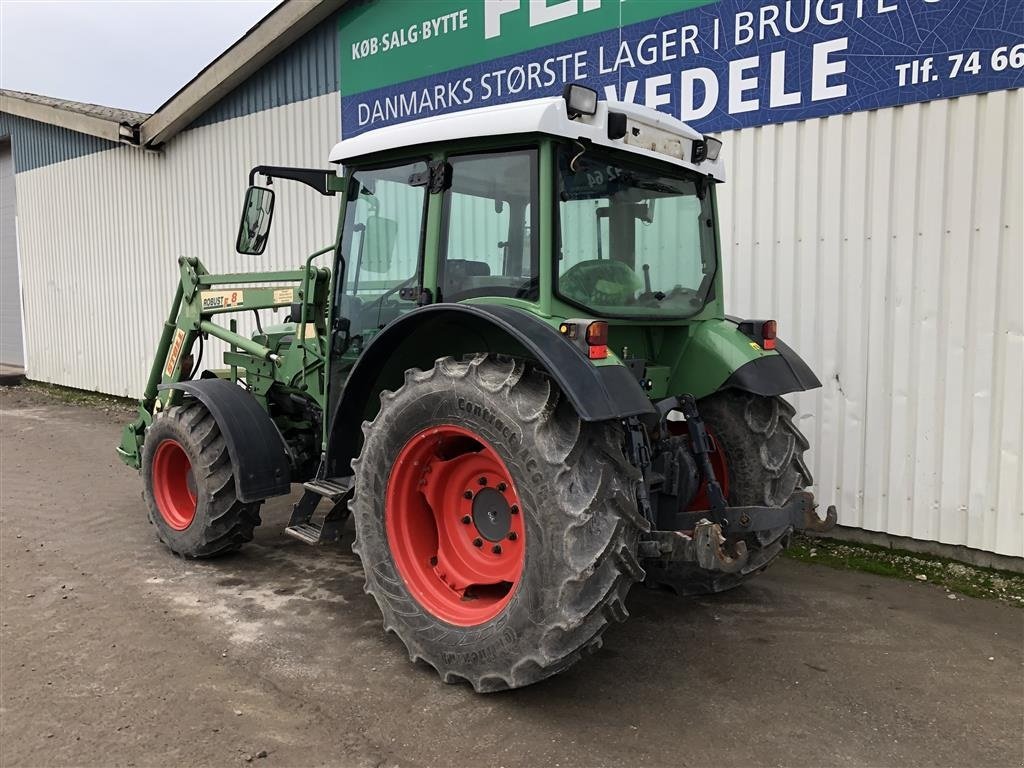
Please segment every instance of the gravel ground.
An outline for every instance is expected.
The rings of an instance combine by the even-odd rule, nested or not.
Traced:
[[[159,546],[144,515],[138,475],[122,465],[113,452],[125,414],[117,403],[98,407],[60,403],[32,389],[3,388],[0,399],[0,766],[212,765],[595,766],[599,765],[1016,766],[1022,765],[1024,611],[997,602],[949,596],[938,586],[784,560],[753,584],[717,598],[683,600],[664,592],[634,589],[629,621],[608,631],[604,650],[555,679],[524,690],[488,696],[441,683],[431,669],[410,664],[399,641],[383,634],[376,606],[362,591],[362,568],[349,549],[350,533],[339,547],[309,548],[282,535],[290,500],[268,503],[256,541],[236,556],[205,564],[178,560]]]

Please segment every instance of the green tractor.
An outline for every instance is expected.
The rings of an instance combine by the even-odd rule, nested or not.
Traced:
[[[304,484],[285,533],[310,544],[337,540],[350,514],[368,591],[412,657],[434,667],[445,682],[468,681],[478,692],[517,688],[556,674],[599,647],[608,624],[626,619],[625,596],[636,582],[666,585],[682,594],[712,593],[738,586],[778,558],[793,531],[834,526],[835,510],[818,517],[803,456],[808,445],[782,395],[821,386],[806,364],[776,336],[776,321],[725,316],[715,190],[725,177],[719,142],[658,111],[631,104],[600,101],[595,91],[573,84],[561,96],[486,108],[374,130],[339,143],[329,155],[336,171],[258,166],[251,171],[236,249],[259,255],[268,243],[275,193],[256,179],[297,181],[341,200],[337,238],[292,272],[210,274],[196,258],[180,258],[180,279],[136,420],[125,428],[119,454],[142,473],[150,520],[168,549],[185,558],[210,557],[233,551],[252,539],[263,501]],[[203,345],[211,336],[228,344],[223,370],[200,370]],[[255,312],[258,332],[246,336],[223,314]],[[268,311],[281,312],[284,323],[262,325]]]

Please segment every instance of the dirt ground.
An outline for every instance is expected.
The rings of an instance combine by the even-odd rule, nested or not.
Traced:
[[[362,570],[348,545],[313,549],[282,535],[290,500],[269,503],[255,542],[238,555],[206,564],[178,560],[160,547],[144,515],[139,476],[121,464],[114,451],[124,417],[117,409],[62,405],[26,389],[4,389],[0,397],[0,760],[1,766],[252,765],[657,766],[918,766],[1020,766],[1022,761],[1024,611],[994,602],[950,597],[935,586],[783,561],[751,585],[724,596],[693,600],[639,588],[630,597],[631,619],[607,632],[604,649],[559,677],[527,689],[482,697],[464,686],[445,686],[427,667],[411,665],[398,639],[383,634],[377,607],[363,592]]]

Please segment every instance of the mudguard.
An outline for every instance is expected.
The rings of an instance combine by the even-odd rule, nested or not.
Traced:
[[[813,389],[821,386],[820,382],[805,362],[784,342],[777,339],[775,349],[767,351],[756,341],[739,330],[740,318],[728,316],[722,319],[702,321],[698,323],[669,383],[669,393],[690,393],[699,399],[720,390],[732,388],[763,396],[774,396]]]
[[[783,341],[777,339],[775,350],[778,354],[753,360],[736,369],[721,387],[739,389],[763,396],[772,396],[818,388],[821,384],[817,377],[803,359]]]
[[[555,381],[584,421],[600,421],[654,413],[654,408],[633,374],[623,365],[594,366],[573,344],[562,337],[555,328],[528,312],[510,306],[479,304],[435,304],[412,311],[393,322],[373,338],[352,369],[339,400],[333,409],[328,456],[331,475],[349,475],[348,461],[356,456],[361,438],[360,425],[366,414],[366,403],[384,388],[394,389],[401,385],[406,367],[431,367],[435,359],[448,355],[457,356],[472,352],[492,352],[526,355],[535,359]]]
[[[209,378],[195,381],[185,381],[161,385],[159,389],[174,389],[182,391],[200,400],[212,414],[225,440],[232,465],[238,499],[243,502],[259,501],[269,497],[290,493],[290,463],[285,442],[271,418],[250,393],[226,379]]]

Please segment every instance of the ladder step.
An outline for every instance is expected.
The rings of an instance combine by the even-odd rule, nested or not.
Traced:
[[[289,526],[285,528],[285,533],[290,536],[303,542],[310,545],[315,545],[320,542],[322,531],[322,526],[310,523],[298,524],[300,525]]]
[[[335,477],[337,478],[317,479],[304,483],[304,489],[313,493],[329,499],[336,503],[352,488],[354,477]]]

